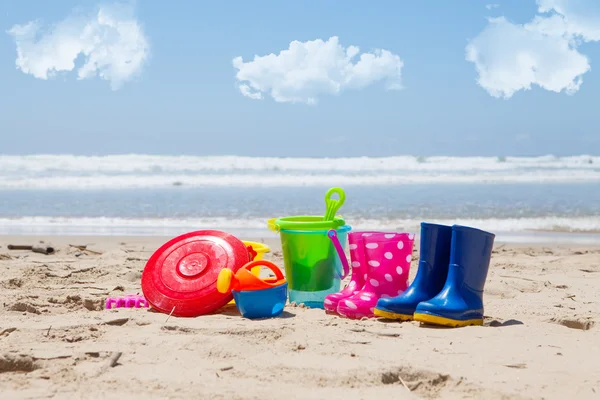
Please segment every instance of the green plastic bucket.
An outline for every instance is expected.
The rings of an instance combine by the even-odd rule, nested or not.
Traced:
[[[323,216],[295,216],[269,220],[269,227],[279,232],[282,246],[286,277],[288,284],[290,302],[302,303],[309,307],[323,308],[323,301],[327,295],[339,291],[343,272],[343,267],[337,252],[327,233],[330,229],[335,229],[341,244],[345,248],[347,240],[347,234],[351,229],[342,218],[336,218],[331,221],[323,221]]]

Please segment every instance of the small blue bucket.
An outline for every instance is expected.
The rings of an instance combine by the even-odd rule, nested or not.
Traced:
[[[287,292],[288,284],[286,283],[276,287],[268,289],[248,291],[239,291],[232,290],[235,303],[242,316],[249,319],[268,318],[276,317],[282,313],[287,299]]]

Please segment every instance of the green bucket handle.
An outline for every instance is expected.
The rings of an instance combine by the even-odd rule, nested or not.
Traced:
[[[325,215],[323,219],[325,221],[333,221],[337,212],[341,207],[344,203],[346,198],[345,193],[342,188],[335,187],[328,190],[325,196],[326,211]],[[338,194],[339,198],[338,200],[332,198],[333,194]]]

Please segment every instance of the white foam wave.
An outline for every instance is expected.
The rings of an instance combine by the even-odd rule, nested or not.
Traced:
[[[225,187],[286,187],[309,186],[361,186],[415,184],[464,184],[481,183],[488,184],[511,183],[553,183],[600,182],[600,172],[586,171],[575,172],[569,171],[561,171],[550,174],[538,173],[522,174],[481,174],[472,176],[443,174],[435,175],[392,175],[388,174],[370,176],[362,175],[275,175],[271,176],[257,175],[168,175],[142,176],[133,175],[111,176],[104,175],[94,176],[71,176],[36,178],[24,178],[18,179],[0,177],[0,189],[120,189],[143,188],[163,188],[175,186],[192,187],[210,186]]]
[[[173,235],[200,229],[217,229],[234,232],[250,232],[255,235],[274,236],[275,234],[267,230],[266,223],[268,218],[234,219],[225,217],[177,219],[173,218],[156,219],[150,218],[136,219],[99,217],[95,218],[89,217],[76,218],[70,217],[21,217],[17,218],[0,218],[0,234],[66,234],[83,235]],[[600,215],[574,218],[556,217],[489,219],[460,218],[456,219],[426,219],[427,222],[450,225],[459,224],[476,227],[493,232],[514,233],[543,231],[552,232],[600,233]],[[413,232],[419,232],[421,220],[411,219],[395,219],[391,220],[354,218],[346,216],[348,223],[356,230],[370,229],[387,230],[403,230]]]
[[[236,186],[241,187],[355,185],[378,185],[464,183],[545,183],[600,182],[600,157],[586,155],[560,158],[552,156],[534,157],[434,157],[422,158],[411,156],[376,158],[363,157],[351,158],[290,158],[222,156],[216,157],[134,155],[104,156],[42,155],[22,156],[0,156],[0,189],[93,189],[158,188],[179,185],[191,187],[204,186]]]
[[[522,169],[559,169],[600,170],[600,156],[585,155],[564,157],[558,157],[550,155],[535,157],[448,157],[444,156],[430,157],[406,156],[383,157],[327,158],[288,158],[266,157],[216,156],[166,156],[130,154],[124,155],[90,156],[62,155],[0,155],[0,170],[3,175],[9,172],[21,173],[30,172],[38,173],[43,172],[110,173],[126,174],[131,173],[166,173],[220,171],[320,171],[330,172],[343,171],[347,172],[354,171],[362,172],[369,171],[437,171],[441,172],[458,171],[472,172],[477,171],[506,171]]]

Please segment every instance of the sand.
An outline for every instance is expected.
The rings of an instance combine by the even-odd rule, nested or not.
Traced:
[[[189,319],[171,317],[143,309],[102,310],[106,296],[140,292],[140,275],[148,257],[167,238],[47,237],[58,250],[53,256],[6,249],[8,243],[31,243],[41,238],[0,237],[0,399],[36,399],[40,398],[83,399],[389,399],[432,398],[533,399],[600,398],[600,247],[553,246],[496,244],[484,296],[486,318],[484,326],[453,329],[429,328],[410,321],[403,323],[372,320],[353,321],[325,314],[322,310],[288,306],[281,318],[253,321],[242,319],[231,306],[218,314]],[[281,264],[278,243],[270,241],[273,252],[265,257]],[[68,245],[86,245],[95,252],[81,251]],[[115,365],[111,367],[111,358],[116,351],[122,353]],[[414,277],[418,254],[415,250],[412,273]]]

